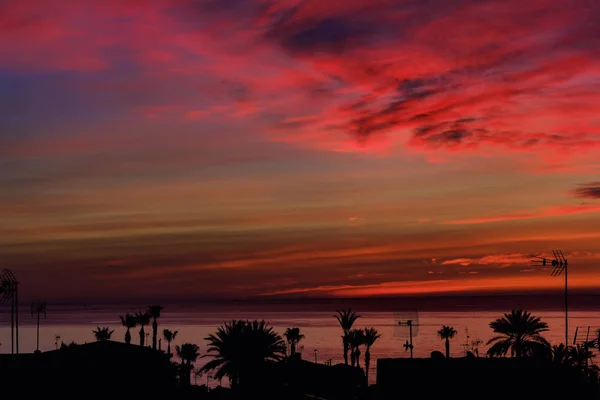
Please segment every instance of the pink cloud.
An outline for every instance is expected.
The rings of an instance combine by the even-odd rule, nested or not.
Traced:
[[[517,253],[515,254],[508,254],[490,255],[477,258],[459,258],[446,260],[441,263],[441,265],[459,265],[463,266],[478,265],[499,265],[504,267],[519,264],[529,264],[533,256],[526,254],[521,254]]]
[[[482,224],[527,219],[565,216],[586,213],[596,213],[600,212],[600,206],[596,205],[567,205],[565,206],[546,207],[537,210],[520,212],[511,214],[473,218],[460,220],[452,220],[444,222],[444,224],[457,225]]]
[[[395,151],[421,153],[428,162],[449,162],[459,153],[497,155],[517,152],[523,155],[536,154],[535,160],[522,165],[526,170],[543,174],[588,169],[600,147],[600,123],[596,112],[600,99],[600,58],[597,53],[599,30],[591,15],[596,15],[600,6],[581,0],[565,3],[543,0],[528,2],[489,0],[478,2],[436,0],[426,4],[412,2],[352,0],[341,5],[332,0],[283,2],[250,0],[216,8],[202,2],[161,0],[145,5],[133,2],[91,0],[74,6],[66,0],[50,0],[41,7],[31,0],[4,2],[0,11],[8,22],[0,26],[0,67],[22,71],[75,71],[88,73],[87,90],[129,99],[122,113],[136,112],[153,119],[168,117],[174,121],[200,124],[213,115],[223,126],[240,119],[254,128],[252,135],[262,135],[271,140],[319,150],[387,155]],[[134,69],[134,84],[125,73],[124,64]],[[497,221],[532,217],[511,215],[496,217]]]

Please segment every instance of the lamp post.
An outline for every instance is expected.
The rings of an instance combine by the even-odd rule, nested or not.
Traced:
[[[315,363],[318,363],[318,351],[316,348],[314,351],[315,359]]]

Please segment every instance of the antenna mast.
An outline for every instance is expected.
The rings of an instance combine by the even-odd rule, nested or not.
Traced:
[[[410,311],[399,313],[395,313],[395,323],[394,336],[407,338],[403,346],[406,352],[410,350],[410,358],[413,359],[413,351],[414,347],[413,342],[413,338],[418,335],[419,323],[419,319],[417,310],[410,310]],[[407,333],[406,330],[405,326],[409,329]],[[408,339],[406,335],[408,333]]]
[[[555,277],[564,274],[565,279],[564,280],[565,285],[564,288],[565,316],[565,344],[567,347],[569,342],[568,337],[568,290],[568,260],[564,256],[562,250],[553,250],[553,259],[549,260],[543,257],[535,257],[532,261],[532,263],[536,263],[540,265],[545,266],[549,263],[552,265],[553,269],[550,275]]]
[[[0,274],[0,306],[10,300],[11,314],[11,353],[14,354],[16,349],[16,354],[19,354],[19,337],[18,308],[18,285],[19,283],[12,272],[12,271],[4,268]]]

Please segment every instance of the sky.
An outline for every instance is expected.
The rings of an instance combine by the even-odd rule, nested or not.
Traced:
[[[600,287],[600,18],[600,2],[585,0],[348,0],[343,2],[328,0],[85,0],[0,0],[0,260],[18,276],[24,298],[62,299],[225,298],[285,296],[344,297],[385,295],[520,291],[561,289],[561,279],[551,277],[549,268],[530,264],[531,255],[549,255],[553,249],[562,249],[570,262],[569,279],[572,288],[593,289]]]

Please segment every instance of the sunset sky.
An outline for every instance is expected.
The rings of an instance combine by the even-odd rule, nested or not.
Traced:
[[[175,298],[233,298],[270,295],[347,296],[546,289],[560,288],[562,281],[530,263],[530,254],[561,248],[571,261],[570,280],[574,288],[600,288],[600,2],[585,0],[348,0],[344,1],[196,0],[0,0],[0,261],[19,277],[24,298],[68,299]]]

